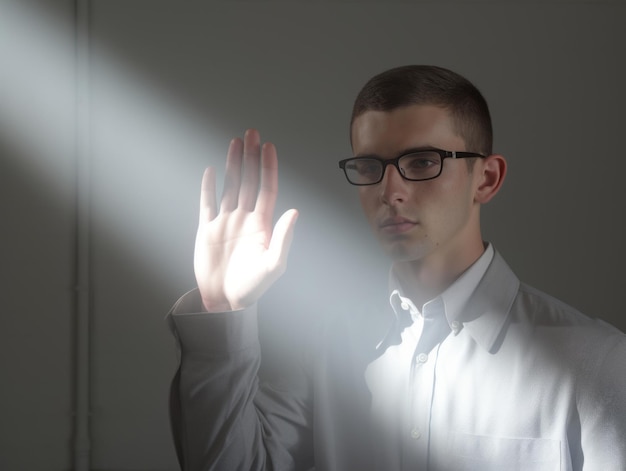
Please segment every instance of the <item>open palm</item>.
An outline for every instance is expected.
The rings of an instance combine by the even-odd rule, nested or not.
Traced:
[[[195,247],[194,262],[195,275],[205,308],[211,312],[222,312],[240,309],[255,303],[265,291],[284,271],[298,213],[294,210],[285,211],[272,230],[273,214],[278,190],[277,159],[275,147],[267,142],[261,149],[259,133],[254,130],[248,130],[243,141],[234,138],[230,145],[227,158],[224,188],[218,211],[215,189],[215,170],[209,167],[203,176],[201,196],[200,218]]]

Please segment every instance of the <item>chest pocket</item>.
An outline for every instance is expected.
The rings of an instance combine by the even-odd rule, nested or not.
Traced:
[[[560,443],[558,440],[525,438],[509,438],[463,434],[457,433],[452,437],[450,452],[447,457],[450,461],[442,468],[446,470],[465,471],[503,471],[561,471]]]

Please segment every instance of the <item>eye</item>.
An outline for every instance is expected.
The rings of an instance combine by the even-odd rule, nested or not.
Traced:
[[[349,168],[356,171],[361,175],[376,175],[380,172],[381,166],[380,162],[370,159],[358,159],[351,162]]]
[[[439,161],[438,156],[434,158],[432,155],[416,155],[414,156],[406,156],[402,161],[402,166],[408,170],[415,170],[426,169],[434,165],[439,165]]]
[[[441,167],[441,156],[436,152],[425,151],[406,155],[401,158],[399,164],[402,169],[405,178],[416,180],[423,180],[433,178],[440,174]]]

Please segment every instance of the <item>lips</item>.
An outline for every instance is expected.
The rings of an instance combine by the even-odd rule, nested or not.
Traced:
[[[394,216],[383,220],[379,225],[380,231],[391,234],[397,234],[409,231],[418,223],[410,219],[398,216]]]

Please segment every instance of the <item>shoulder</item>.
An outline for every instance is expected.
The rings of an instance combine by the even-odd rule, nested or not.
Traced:
[[[526,338],[536,351],[553,359],[560,358],[559,364],[577,375],[579,380],[590,385],[604,377],[611,378],[618,372],[621,377],[626,378],[626,334],[603,320],[590,317],[564,302],[531,286],[521,283],[511,309],[510,316],[509,333],[517,332],[522,338]]]
[[[590,332],[597,332],[601,335],[614,335],[618,337],[626,338],[625,334],[615,327],[600,319],[589,316],[568,304],[542,291],[524,283],[520,283],[517,295],[512,306],[512,313],[517,317],[538,326],[566,327],[570,327],[574,330],[584,330]]]

